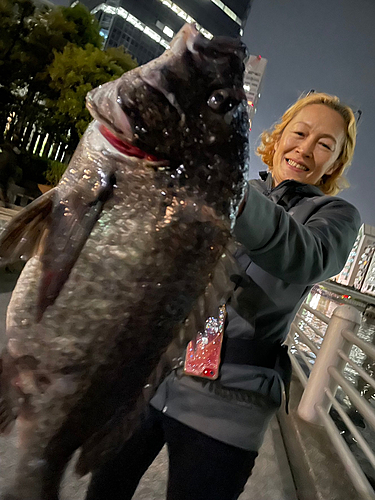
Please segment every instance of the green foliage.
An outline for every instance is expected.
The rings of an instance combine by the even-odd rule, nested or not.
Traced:
[[[20,154],[19,161],[19,165],[23,173],[22,177],[23,181],[27,180],[42,184],[46,183],[45,173],[48,168],[48,161],[46,158],[42,158],[38,156],[35,156],[25,151]]]
[[[99,32],[99,26],[97,21],[82,4],[78,4],[74,8],[58,7],[51,8],[45,7],[36,8],[32,0],[0,0],[0,127],[3,131],[7,118],[12,112],[19,119],[14,131],[19,135],[30,118],[42,129],[50,129],[55,125],[46,112],[45,103],[48,98],[55,100],[56,96],[50,86],[48,67],[53,61],[56,53],[61,53],[67,44],[74,44],[79,47],[84,47],[89,43],[97,48],[101,47],[103,40]],[[56,132],[66,134],[66,126],[64,130]]]
[[[7,118],[12,115],[17,118],[11,122],[11,134],[21,135],[28,123],[32,122],[40,133],[47,132],[54,141],[68,144],[68,154],[73,151],[91,118],[85,107],[85,98],[88,91],[107,81],[117,78],[126,71],[136,66],[136,62],[121,48],[111,48],[105,51],[100,50],[103,40],[99,32],[99,25],[97,21],[81,3],[73,7],[36,7],[32,0],[0,0],[0,130],[4,130]],[[40,171],[38,167],[32,176],[40,179]],[[30,168],[33,172],[35,168],[30,164]]]
[[[15,1],[7,0],[0,0],[0,65],[4,64],[4,61],[7,56],[10,57],[13,50],[17,43],[21,40],[23,40],[28,31],[27,24],[28,21],[35,12],[35,6],[31,0],[19,0]]]
[[[83,134],[91,119],[85,105],[85,100],[87,92],[111,80],[117,79],[125,72],[135,67],[136,63],[123,48],[110,48],[104,51],[88,43],[85,48],[78,47],[72,44],[68,44],[62,53],[55,52],[54,62],[47,68],[50,79],[50,88],[56,92],[57,99],[47,101],[47,105],[52,113],[56,123],[69,123],[76,131],[79,137]]]
[[[89,43],[100,49],[103,44],[103,38],[100,34],[99,22],[97,20],[81,3],[72,8],[68,7],[62,7],[61,11],[66,21],[73,23],[74,27],[74,31],[71,36],[70,42],[82,47]]]
[[[48,167],[45,173],[44,173],[46,180],[48,184],[54,187],[58,184],[65,171],[67,167],[67,165],[58,161],[53,160],[49,160],[48,163]]]

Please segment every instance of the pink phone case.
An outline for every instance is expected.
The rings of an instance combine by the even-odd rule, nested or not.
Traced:
[[[221,351],[226,313],[225,305],[219,307],[219,313],[218,318],[211,317],[206,320],[205,329],[203,333],[199,332],[196,338],[189,343],[187,347],[185,359],[184,370],[184,374],[216,380],[218,376],[221,357]]]

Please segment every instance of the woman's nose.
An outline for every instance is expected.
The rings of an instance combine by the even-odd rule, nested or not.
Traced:
[[[312,156],[314,148],[314,146],[313,141],[308,138],[304,138],[306,139],[299,143],[296,149],[301,155],[308,157]]]

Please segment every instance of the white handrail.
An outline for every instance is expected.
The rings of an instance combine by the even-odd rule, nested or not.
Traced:
[[[343,338],[342,334],[343,330],[351,330],[357,333],[361,320],[360,314],[354,307],[344,305],[336,308],[328,325],[325,336],[305,390],[304,391],[298,409],[298,415],[303,419],[309,422],[319,424],[320,420],[315,407],[317,404],[329,411],[330,404],[325,395],[325,388],[328,387],[334,395],[338,387],[338,383],[331,376],[328,372],[329,366],[336,366],[340,372],[344,369],[346,362],[337,355],[337,352],[340,348],[348,356],[351,349],[351,344]]]
[[[354,487],[362,500],[375,500],[375,492],[352,452],[329,414],[331,407],[335,408],[345,425],[368,460],[369,465],[375,469],[375,453],[335,397],[336,391],[339,386],[369,425],[375,430],[375,409],[342,374],[347,363],[372,387],[375,388],[375,381],[366,371],[351,360],[349,355],[353,345],[357,346],[368,356],[375,359],[375,347],[359,338],[357,334],[361,320],[360,314],[354,307],[345,305],[337,307],[328,323],[320,349],[312,345],[312,341],[306,342],[306,334],[293,322],[288,337],[288,344],[294,348],[294,353],[298,352],[302,359],[310,369],[312,363],[308,363],[306,354],[302,352],[298,344],[305,344],[317,357],[308,378],[297,359],[290,350],[290,356],[293,368],[304,388],[303,394],[297,410],[298,415],[307,421],[324,427],[342,462]],[[326,316],[303,304],[297,316],[297,321],[301,320],[311,327],[308,322],[301,315],[301,311],[305,309],[312,313],[320,320],[325,321]]]
[[[321,338],[324,338],[324,333],[322,332],[315,326],[310,323],[305,316],[303,316],[299,313],[296,314],[296,315],[293,323],[297,325],[296,320],[297,319],[300,321],[304,322],[305,325],[312,330],[315,334]]]
[[[298,326],[293,323],[294,330],[298,333],[300,338],[302,339],[301,342],[308,346],[312,352],[316,355],[318,354],[319,350],[315,345],[306,335]]]
[[[330,366],[327,370],[332,377],[341,387],[349,397],[352,402],[358,410],[363,416],[373,429],[375,430],[375,411],[373,407],[367,402],[347,379],[334,367]]]
[[[375,468],[375,455],[370,447],[366,441],[362,436],[347,414],[339,403],[328,389],[326,389],[326,393],[332,404],[332,405],[339,414],[341,418],[357,442],[368,459],[371,465]]]
[[[340,357],[346,361],[361,377],[366,382],[372,387],[375,389],[375,381],[368,373],[355,363],[347,356],[341,350],[337,350]]]
[[[330,320],[330,318],[322,313],[314,309],[305,303],[303,305],[303,309],[304,309],[308,311],[318,318],[320,320],[323,322],[328,324]]]
[[[316,409],[324,426],[328,430],[328,435],[332,443],[338,452],[345,468],[355,488],[364,500],[375,500],[375,493],[373,489],[352,453],[348,446],[342,438],[336,426],[325,410],[320,405],[316,405]]]
[[[308,379],[302,368],[295,357],[293,356],[290,358],[293,368],[299,379],[303,387],[306,387]]]
[[[310,371],[312,370],[312,366],[308,359],[306,355],[299,346],[298,344],[294,344],[293,347],[297,350],[299,355],[309,370]]]
[[[350,342],[358,347],[367,355],[373,359],[375,359],[375,347],[359,338],[352,332],[345,329],[342,333],[343,337]]]

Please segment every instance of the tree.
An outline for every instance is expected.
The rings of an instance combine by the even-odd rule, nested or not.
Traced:
[[[36,127],[37,131],[42,134],[49,134],[47,142],[43,144],[44,151],[49,151],[52,145],[56,145],[56,151],[61,142],[69,145],[68,155],[75,148],[91,118],[85,107],[85,98],[88,91],[107,81],[117,78],[126,71],[135,67],[136,63],[123,48],[110,48],[105,51],[101,50],[103,40],[100,34],[98,22],[81,3],[72,8],[59,7],[49,8],[36,8],[30,0],[0,0],[0,127],[4,130],[7,118],[11,117],[9,136],[23,137],[20,147],[25,145]],[[38,135],[34,133],[29,149],[33,151]]]
[[[28,20],[34,15],[35,7],[31,0],[19,0],[13,2],[9,0],[0,0],[0,126],[5,128],[5,123],[17,100],[15,92],[18,86],[18,76],[20,68],[21,57],[13,57],[17,53],[22,54],[22,45],[29,32],[28,24]]]
[[[91,120],[90,115],[86,108],[85,103],[87,92],[108,81],[116,79],[125,72],[137,66],[137,64],[127,52],[122,47],[116,48],[110,48],[104,51],[88,43],[84,49],[73,44],[67,44],[62,53],[55,51],[55,58],[47,70],[50,81],[49,85],[55,94],[55,98],[47,100],[48,115],[53,120],[53,126],[71,133],[70,145],[73,149]]]
[[[7,118],[12,114],[18,119],[12,123],[18,133],[25,128],[28,117],[32,116],[35,122],[44,115],[44,102],[50,91],[48,79],[46,79],[47,69],[53,60],[56,52],[62,52],[68,43],[73,43],[83,48],[88,42],[98,49],[102,44],[102,38],[99,33],[99,26],[97,21],[86,8],[79,4],[72,8],[59,7],[50,9],[45,7],[37,9],[30,0],[0,0],[0,127],[4,130]]]

